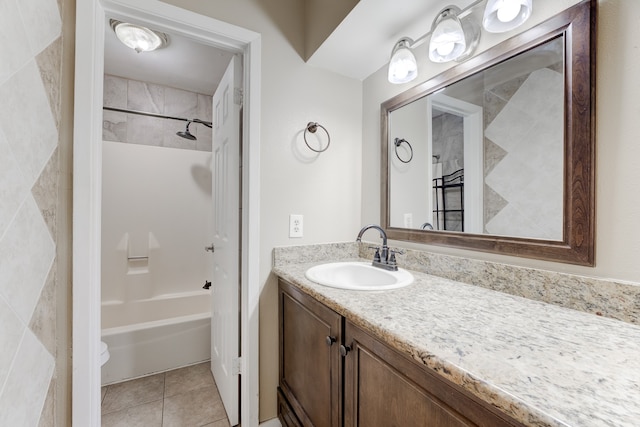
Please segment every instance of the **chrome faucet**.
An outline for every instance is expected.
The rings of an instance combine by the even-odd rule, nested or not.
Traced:
[[[373,266],[396,272],[398,269],[396,262],[395,255],[396,251],[389,251],[389,248],[387,244],[387,236],[384,230],[379,226],[374,224],[370,224],[363,227],[357,235],[356,241],[360,242],[363,235],[367,230],[372,228],[378,230],[382,239],[382,248],[375,248],[376,250],[372,264]]]

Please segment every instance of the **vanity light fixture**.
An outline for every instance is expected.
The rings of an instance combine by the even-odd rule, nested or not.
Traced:
[[[432,62],[441,63],[468,57],[475,49],[479,40],[479,32],[473,22],[468,19],[461,20],[458,16],[462,13],[461,9],[455,6],[449,6],[438,14],[432,26],[431,36],[429,44],[429,58]]]
[[[432,26],[432,33],[429,44],[429,59],[436,63],[448,62],[457,58],[466,50],[466,44],[465,35],[460,21],[457,16],[460,10],[454,6],[450,6],[442,11],[436,18]]]
[[[487,32],[496,33],[506,32],[516,28],[524,23],[530,17],[532,10],[532,0],[488,0],[484,13],[483,22],[483,26]]]
[[[441,11],[434,20],[430,31],[415,40],[408,37],[403,37],[395,44],[391,54],[388,70],[388,82],[396,84],[406,83],[414,80],[418,73],[418,69],[416,59],[411,49],[416,48],[429,38],[429,58],[432,62],[441,63],[454,60],[460,62],[465,60],[472,55],[479,42],[481,32],[479,22],[474,21],[474,12],[466,13],[481,3],[486,3],[482,23],[485,30],[492,33],[510,31],[523,24],[531,14],[533,0],[477,0],[463,9],[454,5],[448,6]]]
[[[407,37],[403,37],[396,43],[392,52],[388,70],[388,78],[389,82],[397,84],[405,83],[414,80],[417,75],[417,63],[414,55],[410,48],[413,44],[413,40]]]
[[[167,34],[160,32],[141,26],[129,23],[122,22],[111,18],[110,25],[119,40],[128,47],[139,53],[151,51],[162,48],[168,45],[169,39]]]

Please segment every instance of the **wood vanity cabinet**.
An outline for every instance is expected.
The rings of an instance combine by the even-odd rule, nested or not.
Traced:
[[[280,373],[278,401],[280,419],[284,426],[338,427],[342,425],[342,359],[338,348],[342,341],[343,317],[286,282],[279,280],[279,321]]]
[[[279,417],[284,426],[407,427],[451,427],[474,426],[491,427],[524,426],[432,371],[389,346],[280,278],[279,284],[280,340],[280,385],[278,395]],[[327,337],[335,339],[330,346]]]

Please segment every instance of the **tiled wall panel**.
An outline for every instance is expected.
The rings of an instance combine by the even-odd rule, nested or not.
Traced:
[[[56,219],[59,170],[57,149],[59,137],[62,46],[60,4],[57,0],[2,0],[0,4],[0,426],[55,426],[55,407],[56,343]]]
[[[197,118],[204,121],[212,121],[212,99],[210,95],[196,93],[165,86],[132,80],[105,74],[104,83],[104,106],[109,107],[164,115],[189,119]],[[185,130],[186,122],[112,111],[103,110],[103,140],[164,147],[203,151],[211,151],[212,143],[212,130],[203,125],[192,123],[189,129],[192,134],[197,137],[196,141],[188,140],[177,136],[176,132]]]

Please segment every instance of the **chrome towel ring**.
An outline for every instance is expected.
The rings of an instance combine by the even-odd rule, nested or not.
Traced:
[[[329,147],[330,143],[330,137],[329,133],[325,127],[316,122],[309,122],[306,127],[304,133],[304,140],[308,148],[313,151],[319,153],[326,151]],[[327,143],[325,147],[321,149],[316,149],[312,148],[307,140],[307,133],[309,132],[315,134],[318,128],[321,128],[326,133],[327,137]]]
[[[394,149],[397,157],[400,161],[404,163],[408,163],[412,160],[413,156],[413,150],[411,145],[406,139],[402,138],[395,138],[394,145],[395,145]],[[406,143],[408,145],[410,152],[410,156],[408,160],[405,160],[401,158],[398,152],[398,148],[402,143]]]

